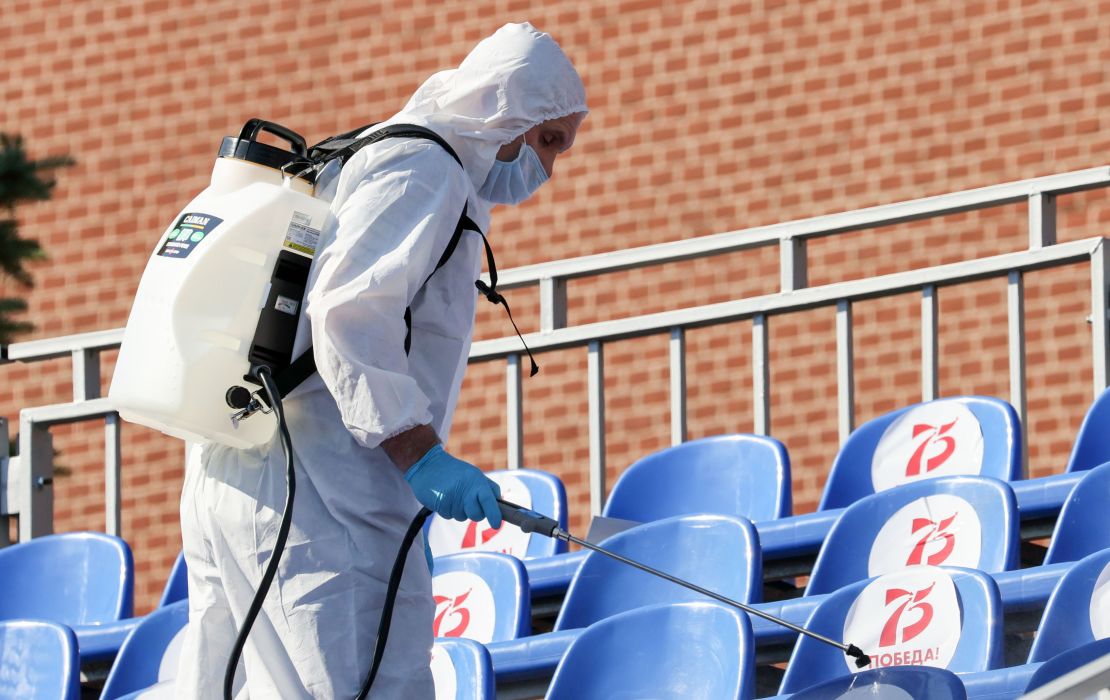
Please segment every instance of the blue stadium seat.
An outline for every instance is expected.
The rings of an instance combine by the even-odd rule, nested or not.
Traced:
[[[1015,411],[1008,403],[992,397],[964,396],[937,400],[900,409],[867,422],[851,434],[835,458],[819,508],[825,510],[847,506],[863,497],[900,484],[946,475],[981,475],[1008,481],[1022,479],[1021,451],[1021,427]]]
[[[805,595],[828,593],[848,584],[917,564],[957,566],[991,572],[1010,570],[1018,566],[1020,535],[1016,501],[1010,486],[998,480],[980,476],[948,476],[908,484],[862,498],[845,510],[829,532],[815,562]]]
[[[1110,388],[1103,391],[1088,410],[1079,430],[1066,468],[1067,472],[1087,470],[1110,461],[1110,430],[1106,430],[1110,422]]]
[[[918,566],[849,585],[829,595],[809,618],[808,629],[834,639],[856,644],[872,657],[874,668],[910,664],[942,667],[957,673],[997,668],[1002,662],[1002,640],[1001,603],[997,587],[989,575],[969,569]],[[855,670],[854,662],[839,650],[805,636],[800,636],[787,667],[780,692],[792,693]]]
[[[483,645],[472,640],[460,639],[438,639],[433,647],[431,665],[435,688],[435,700],[492,700],[496,697],[494,676],[489,653]]]
[[[712,698],[716,700],[738,700],[752,698],[754,690],[753,649],[750,624],[744,614],[715,602],[689,602],[680,604],[648,606],[618,614],[591,625],[570,646],[555,672],[546,700],[610,700],[616,698]]]
[[[1104,638],[1080,646],[1061,653],[1047,660],[1036,669],[1025,689],[1026,694],[1090,662],[1110,654],[1110,638]]]
[[[1105,549],[1076,562],[1063,576],[1050,597],[1037,630],[1029,656],[1029,662],[1046,661],[1052,657],[1085,644],[1110,636],[1110,549]]]
[[[1107,508],[1110,503],[1110,463],[1088,471],[1073,488],[1061,509],[1045,560],[1045,564],[1076,561],[1092,553],[1110,547],[1110,513]]]
[[[24,700],[80,700],[80,675],[76,637],[70,629],[54,622],[23,620],[0,622],[0,697]]]
[[[188,578],[187,567],[183,553],[179,553],[172,567],[166,583],[159,604],[159,608],[181,600],[188,600]]]
[[[647,522],[675,516],[707,513],[739,516],[754,521],[770,520],[790,515],[792,510],[790,464],[786,449],[778,440],[763,436],[738,434],[703,438],[668,448],[639,459],[622,474],[614,486],[603,511],[603,516],[642,522]]]
[[[531,634],[531,605],[526,573],[520,560],[508,555],[486,552],[465,552],[436,558],[432,586],[435,603],[434,631],[437,637],[461,637],[483,643],[513,639]]]
[[[182,634],[188,622],[188,601],[178,601],[157,609],[142,620],[123,644],[108,676],[101,696],[102,700],[112,700],[176,677]]]
[[[791,696],[791,700],[838,700],[842,698],[907,698],[937,700],[966,700],[967,695],[958,676],[944,669],[922,666],[898,666],[863,671],[859,673],[845,675],[810,687]]]
[[[616,553],[691,582],[739,602],[755,602],[761,598],[762,572],[757,533],[749,521],[732,516],[701,515],[675,517],[644,524],[614,535],[601,544]],[[556,631],[586,627],[599,620],[630,609],[654,604],[706,599],[702,595],[591,551],[585,559],[571,583],[554,627]]]
[[[434,515],[428,520],[424,531],[435,557],[471,550],[499,552],[523,558],[547,557],[567,551],[566,542],[540,535],[523,533],[517,526],[507,523],[497,530],[490,529],[486,523],[460,522]],[[503,499],[553,518],[565,529],[567,525],[567,502],[565,488],[559,478],[546,472],[527,469],[488,471],[487,475],[501,486]]]
[[[49,535],[0,549],[0,620],[31,618],[49,620],[70,626],[87,625],[118,620],[132,616],[133,606],[134,565],[130,548],[123,540],[106,534],[89,532]]]

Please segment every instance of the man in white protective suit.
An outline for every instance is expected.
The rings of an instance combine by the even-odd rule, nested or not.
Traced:
[[[431,129],[451,145],[463,167],[441,146],[427,139],[390,138],[360,149],[342,169],[311,273],[294,356],[312,343],[318,371],[283,402],[294,449],[297,486],[290,533],[278,573],[247,641],[237,682],[237,698],[355,698],[368,671],[390,570],[407,526],[423,503],[442,516],[500,523],[496,485],[477,468],[443,451],[470,348],[484,247],[479,234],[466,230],[446,264],[431,275],[464,210],[486,232],[493,203],[516,204],[528,198],[551,174],[556,157],[570,147],[587,109],[582,81],[554,39],[526,24],[508,24],[477,45],[457,68],[432,75],[389,123],[415,124]],[[191,452],[181,502],[184,550],[189,572],[190,615],[176,685],[178,698],[220,698],[228,655],[273,548],[286,493],[283,452],[277,437],[269,445],[243,451],[211,443]],[[434,607],[424,549],[419,538],[408,555],[384,658],[370,697],[416,699],[435,696],[429,667]],[[405,308],[411,308],[411,350],[405,353]]]

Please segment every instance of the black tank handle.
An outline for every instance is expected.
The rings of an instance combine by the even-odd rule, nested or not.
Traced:
[[[307,157],[308,151],[307,143],[303,137],[290,129],[279,124],[257,118],[252,118],[245,123],[239,135],[239,140],[255,141],[259,131],[266,131],[288,141],[292,147],[293,152],[300,156]]]

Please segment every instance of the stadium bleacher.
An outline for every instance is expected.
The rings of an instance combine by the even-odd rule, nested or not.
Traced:
[[[960,397],[904,408],[864,425],[836,459],[821,512],[790,516],[789,461],[781,444],[756,436],[725,436],[692,442],[643,458],[617,483],[608,516],[648,521],[607,538],[603,546],[835,639],[860,640],[882,670],[903,665],[939,667],[955,672],[968,698],[1012,698],[1104,652],[1098,643],[1110,636],[1110,464],[1094,465],[1103,433],[1096,420],[1108,404],[1106,392],[1091,407],[1064,475],[1021,481],[1018,427],[1004,402],[983,397]],[[837,678],[853,671],[842,653],[759,618],[754,619],[596,554],[557,553],[535,535],[516,541],[477,534],[459,540],[467,551],[436,557],[437,632],[437,679],[449,697],[492,697],[495,682],[507,698],[549,689],[549,697],[607,697],[611,683],[660,688],[691,673],[732,698],[835,688]],[[81,533],[43,537],[0,550],[0,564],[9,575],[0,580],[0,619],[47,618],[56,624],[4,623],[0,639],[33,634],[49,651],[36,652],[35,669],[44,670],[50,657],[63,669],[79,648],[82,664],[114,658],[101,698],[152,697],[171,692],[180,635],[187,621],[185,566],[180,556],[167,582],[159,609],[142,619],[130,618],[133,576],[127,544],[105,534]],[[769,522],[788,533],[790,522],[826,517],[823,536],[783,547],[791,555],[819,545],[806,587],[785,592],[761,570],[773,550],[760,539]],[[1023,489],[1039,516],[1060,481],[1072,487],[1057,506],[1058,518],[1041,565],[1018,567]],[[551,632],[533,624],[529,565],[562,560],[572,577]],[[551,512],[566,523],[565,490],[550,474],[524,470],[496,475],[524,505]],[[944,471],[935,456],[956,450],[909,453],[894,435],[943,439],[960,421],[975,422],[968,434],[978,443],[958,471]],[[1006,614],[1045,611],[1023,642],[1032,646],[1024,663],[1007,664],[1013,631],[1003,625]],[[920,477],[884,486],[879,467],[891,461],[912,466],[919,457]],[[740,501],[728,493],[755,473],[761,496]],[[630,502],[663,501],[673,492],[676,502],[637,511],[619,504],[623,491],[637,494]],[[776,646],[792,650],[782,677],[768,670]],[[731,661],[710,663],[719,679],[693,663],[707,654],[728,650]],[[683,473],[718,485],[701,491],[677,487]],[[34,574],[61,568],[76,575],[38,580]],[[491,543],[523,557],[480,549]],[[68,680],[57,697],[75,697]],[[950,683],[947,676],[906,682]],[[49,685],[42,672],[26,682]],[[760,603],[766,590],[781,599]],[[888,672],[883,683],[902,682]],[[755,524],[736,512],[757,516]]]
[[[564,543],[507,525],[499,530],[432,517],[425,530],[435,556],[436,640],[432,658],[438,698],[612,697],[646,688],[665,697],[840,697],[850,686],[889,686],[915,697],[1013,698],[1110,652],[1110,389],[1091,404],[1062,472],[1034,479],[1024,478],[1025,407],[989,396],[953,396],[907,405],[844,432],[815,512],[794,514],[788,448],[770,435],[724,435],[683,442],[636,460],[592,512],[629,528],[601,540],[600,545],[832,638],[857,643],[873,658],[873,669],[857,673],[843,653],[759,617],[742,613],[594,553],[568,551]],[[133,617],[134,570],[128,545],[112,535],[73,533],[30,538],[0,551],[0,684],[12,679],[37,697],[155,697],[172,694],[180,634],[187,624],[187,577],[183,558],[178,557],[154,613]],[[491,472],[507,499],[555,518],[565,529],[570,518],[565,487],[555,475],[531,468]],[[62,421],[112,413],[98,398],[27,414],[27,434]],[[1078,243],[1056,245],[1032,261],[990,262],[1003,271],[1094,255]],[[892,290],[914,289],[972,273],[944,270],[910,282],[883,281]],[[38,534],[44,517],[40,511],[20,518],[21,533]],[[847,282],[829,301],[874,294]],[[788,310],[824,302],[782,298],[772,302]],[[19,458],[27,470],[43,468],[28,449]],[[874,214],[874,225],[899,218],[894,209]],[[645,333],[674,321],[669,317],[644,321]],[[77,690],[79,664],[89,680]],[[938,213],[966,205],[934,204]],[[757,314],[733,310],[719,318]]]

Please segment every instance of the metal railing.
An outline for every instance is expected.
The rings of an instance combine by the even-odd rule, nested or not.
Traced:
[[[1110,185],[1110,165],[763,227],[505,270],[500,273],[500,289],[539,285],[541,330],[524,337],[534,351],[581,347],[587,350],[591,509],[599,514],[605,494],[604,346],[607,342],[668,333],[672,443],[686,439],[686,330],[745,319],[752,321],[753,405],[756,431],[767,435],[771,431],[769,352],[770,316],[823,307],[836,307],[836,332],[839,436],[842,442],[854,427],[853,303],[915,291],[921,294],[922,351],[921,356],[922,400],[937,396],[937,295],[941,287],[1001,276],[1008,280],[1010,398],[1023,422],[1026,418],[1024,316],[1024,276],[1028,271],[1089,261],[1092,310],[1093,391],[1098,394],[1108,382],[1108,304],[1110,248],[1102,237],[1056,245],[1056,197],[1066,194]],[[74,402],[26,409],[20,413],[20,457],[0,470],[0,515],[20,514],[20,540],[52,531],[52,458],[49,431],[51,425],[93,419],[106,421],[106,530],[119,534],[119,418],[99,395],[99,353],[119,346],[122,328],[10,345],[6,360],[28,362],[71,355],[73,362]],[[872,278],[807,287],[806,240],[1025,201],[1028,213],[1028,250]],[[576,326],[567,327],[567,286],[572,279],[767,246],[779,246],[780,293]],[[470,362],[506,361],[507,466],[518,469],[523,463],[523,414],[519,340],[515,336],[473,343]]]

